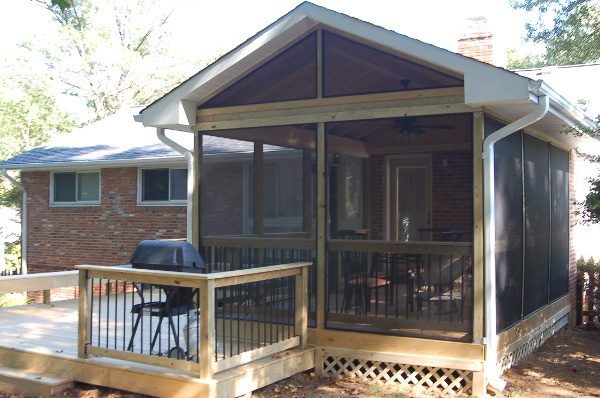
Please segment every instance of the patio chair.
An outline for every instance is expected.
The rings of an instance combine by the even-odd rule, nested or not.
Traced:
[[[344,284],[344,289],[342,303],[342,311],[348,313],[351,307],[355,307],[355,313],[367,315],[370,309],[371,291],[384,287],[386,304],[388,302],[390,281],[382,275],[370,274],[367,255],[365,252],[355,251],[340,251],[341,263],[341,268]],[[338,232],[334,237],[337,239],[362,240],[366,239],[366,232],[360,232],[344,230]]]
[[[156,287],[164,291],[164,301],[146,301],[143,292],[143,285],[140,283],[134,283],[135,290],[140,298],[141,302],[133,305],[130,312],[137,315],[132,329],[132,333],[128,347],[128,351],[133,351],[134,340],[143,316],[154,317],[158,319],[150,345],[151,354],[161,333],[162,322],[166,318],[172,334],[175,344],[172,348],[169,343],[168,357],[180,359],[185,358],[186,350],[183,350],[180,345],[178,325],[175,324],[174,318],[183,315],[189,315],[191,311],[195,310],[196,306],[193,298],[194,294],[193,289],[168,286],[153,286],[151,290]]]
[[[467,256],[462,256],[456,257],[445,255],[429,256],[424,265],[424,269],[419,278],[418,285],[417,302],[418,314],[422,315],[423,307],[423,303],[427,302],[429,306],[428,309],[431,309],[431,304],[435,305],[436,310],[434,314],[438,316],[446,315],[460,312],[460,317],[462,321],[464,285],[465,278],[470,272],[470,268],[467,262]],[[457,303],[460,302],[460,309]]]

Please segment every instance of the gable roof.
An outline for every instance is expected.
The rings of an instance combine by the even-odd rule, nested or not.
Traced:
[[[158,138],[155,129],[145,127],[141,124],[135,122],[133,116],[138,113],[141,106],[122,110],[113,115],[58,138],[52,141],[0,163],[0,168],[10,170],[44,170],[69,169],[166,164],[188,164],[184,156],[161,142]],[[253,150],[253,143],[216,137],[205,136],[203,140],[204,154],[208,156],[217,155],[230,155],[251,154]],[[189,150],[193,150],[193,134],[174,131],[168,131],[167,136]],[[265,146],[265,151],[272,151],[282,148]]]
[[[549,97],[551,106],[548,115],[530,126],[574,147],[580,145],[582,138],[561,134],[565,127],[579,122],[592,123],[582,111],[545,83],[434,46],[343,14],[310,3],[306,1],[230,52],[177,87],[160,99],[142,110],[136,120],[146,125],[190,132],[196,123],[196,104],[205,100],[256,68],[266,59],[295,42],[300,37],[320,27],[360,39],[364,43],[371,43],[379,48],[386,48],[395,53],[403,54],[462,78],[464,82],[464,103],[475,108],[483,107],[508,120],[516,120],[534,111],[537,107],[537,97],[543,94]]]

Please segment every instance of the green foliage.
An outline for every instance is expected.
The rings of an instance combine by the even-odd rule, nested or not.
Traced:
[[[590,189],[583,202],[578,204],[580,208],[579,212],[580,220],[583,224],[591,224],[600,223],[600,177],[589,179]],[[592,126],[581,124],[565,129],[564,133],[578,136],[589,136],[600,140],[600,115],[598,115]],[[600,163],[600,155],[591,155],[580,151],[579,155],[591,162],[596,163]]]
[[[516,9],[524,9],[537,17],[530,22],[526,24],[527,34],[527,39],[537,43],[544,43],[546,47],[548,64],[561,65],[578,64],[596,62],[600,61],[600,2],[596,0],[510,0],[512,7]]]
[[[4,160],[31,149],[46,142],[58,134],[70,131],[79,124],[76,118],[68,112],[60,109],[54,97],[50,93],[40,77],[40,81],[32,81],[26,80],[12,83],[11,91],[6,90],[0,97],[0,160]],[[11,82],[4,82],[3,87],[11,86]]]
[[[1,271],[7,274],[11,274],[16,271],[19,271],[21,267],[21,242],[17,240],[17,242],[6,244],[5,259],[5,263],[4,270],[0,270]]]
[[[545,57],[545,54],[527,54],[526,56],[522,57],[519,56],[516,49],[510,49],[507,54],[507,69],[511,70],[522,69],[540,68],[548,65],[548,62]]]
[[[577,267],[578,281],[582,281],[586,273],[588,274],[592,274],[596,272],[600,272],[600,261],[596,262],[591,256],[587,261],[581,256],[577,261]]]
[[[600,293],[599,289],[600,275],[600,261],[596,262],[591,256],[587,261],[581,257],[577,262],[577,268],[578,284],[583,290],[588,300],[583,309],[584,310],[598,311],[600,307]],[[594,324],[594,319],[598,317],[596,316],[589,315],[588,321],[588,325]]]
[[[10,294],[6,294],[0,295],[0,308],[5,307],[9,307],[14,306],[23,305],[27,304],[27,297],[21,293],[8,293]]]
[[[51,4],[57,6],[62,10],[64,10],[71,7],[71,0],[51,0]]]

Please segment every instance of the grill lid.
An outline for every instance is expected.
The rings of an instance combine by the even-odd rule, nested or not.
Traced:
[[[181,241],[159,240],[143,240],[137,246],[131,258],[131,263],[134,268],[139,268],[171,271],[204,273],[205,269],[204,261],[194,246],[187,242]]]

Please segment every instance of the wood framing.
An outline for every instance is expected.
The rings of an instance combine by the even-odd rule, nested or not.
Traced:
[[[426,93],[420,92],[413,92],[385,94],[374,94],[337,98],[325,98],[254,105],[235,106],[215,109],[198,109],[196,116],[196,125],[192,127],[194,131],[210,131],[245,128],[325,122],[387,118],[407,116],[433,115],[471,112],[473,108],[464,104],[464,98],[462,89],[451,88],[431,90]]]

